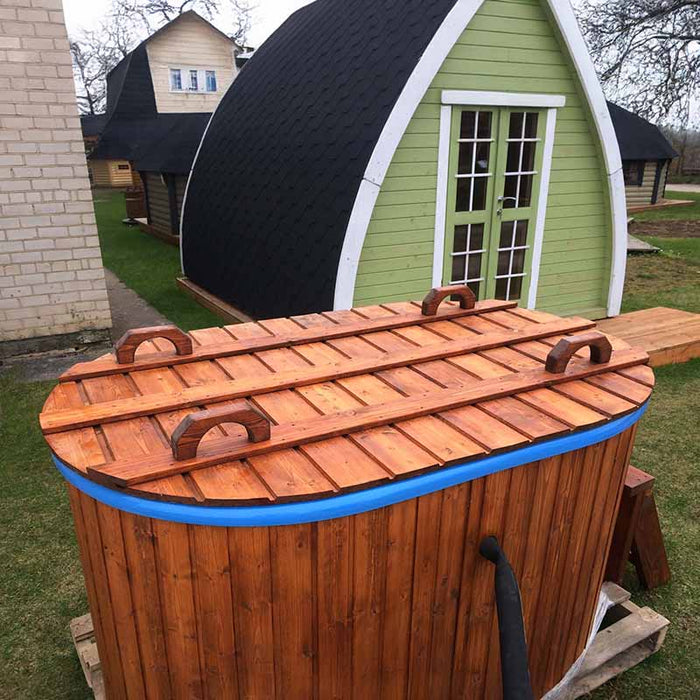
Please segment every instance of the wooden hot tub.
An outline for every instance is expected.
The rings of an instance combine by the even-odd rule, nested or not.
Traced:
[[[424,305],[399,303],[182,333],[173,328],[134,331],[119,342],[116,355],[72,367],[52,392],[41,415],[41,425],[68,487],[108,697],[131,698],[418,698],[501,697],[493,566],[476,552],[484,535],[496,535],[511,562],[521,590],[533,690],[538,697],[557,683],[585,647],[602,582],[604,564],[635,430],[655,382],[644,353],[612,339],[613,354],[589,321],[523,310],[501,300],[476,303],[461,289],[462,306],[439,302],[447,293],[431,293]]]

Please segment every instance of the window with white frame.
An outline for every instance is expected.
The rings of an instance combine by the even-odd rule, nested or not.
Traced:
[[[531,202],[534,176],[538,173],[534,170],[537,144],[541,139],[537,138],[539,116],[537,112],[513,112],[511,116],[507,141],[508,145],[503,204],[504,208],[529,207]]]
[[[216,77],[216,73],[212,70],[205,71],[206,83],[206,88],[207,92],[216,92],[217,88]]]
[[[455,226],[452,260],[451,284],[466,284],[478,298],[480,285],[485,280],[481,273],[483,256],[486,252],[484,245],[484,223]]]
[[[489,170],[490,152],[493,141],[492,134],[492,113],[488,111],[469,111],[462,112],[460,124],[456,197],[456,212],[483,211],[486,206],[486,196],[488,181],[492,174]]]
[[[182,73],[180,69],[174,69],[170,68],[170,87],[172,91],[182,91]]]
[[[216,71],[211,69],[204,69],[185,67],[169,68],[170,76],[170,88],[171,92],[203,93],[212,93],[217,92],[217,88]]]
[[[525,275],[525,263],[527,251],[529,247],[527,243],[529,221],[525,220],[503,221],[501,227],[497,261],[495,298],[505,300],[518,300],[521,296],[523,279]]]

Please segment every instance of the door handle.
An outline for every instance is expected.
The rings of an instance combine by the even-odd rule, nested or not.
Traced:
[[[506,196],[498,196],[497,201],[502,203],[506,201],[511,200],[515,202],[517,207],[517,204],[518,200],[516,197]],[[503,207],[499,207],[496,212],[498,216],[501,216],[503,212]]]

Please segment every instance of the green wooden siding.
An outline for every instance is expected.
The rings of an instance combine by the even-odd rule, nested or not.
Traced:
[[[612,232],[609,200],[602,149],[576,73],[545,5],[538,0],[486,0],[447,58],[416,111],[390,165],[371,219],[358,269],[354,299],[356,305],[421,298],[431,286],[441,92],[448,89],[564,94],[568,103],[558,110],[537,301],[537,308],[562,314],[605,315],[611,266]],[[527,303],[527,287],[521,303]]]

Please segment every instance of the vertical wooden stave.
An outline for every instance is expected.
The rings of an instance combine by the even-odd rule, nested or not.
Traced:
[[[572,530],[566,554],[566,560],[561,578],[562,584],[557,606],[559,613],[558,625],[552,646],[562,653],[550,655],[545,676],[547,685],[552,687],[558,683],[567,671],[566,654],[567,641],[572,635],[578,638],[578,631],[583,624],[575,602],[579,581],[584,580],[590,581],[591,561],[584,559],[588,531],[594,526],[592,518],[596,510],[595,506],[600,494],[601,473],[603,472],[606,443],[598,443],[583,450],[583,461],[581,467],[581,478],[576,498],[574,520],[578,526]]]
[[[274,527],[270,528],[270,539],[275,670],[277,697],[292,700],[308,700],[314,696],[314,680],[313,675],[316,637],[315,633],[316,617],[313,596],[312,568],[315,554],[312,549],[312,525],[304,524]]]
[[[545,554],[544,567],[540,584],[542,590],[539,596],[533,639],[533,648],[539,654],[530,658],[531,680],[536,695],[542,695],[547,689],[545,679],[548,656],[545,651],[552,648],[553,631],[559,618],[559,612],[557,608],[558,596],[558,589],[561,584],[561,577],[571,530],[576,493],[580,477],[580,467],[581,455],[578,451],[562,454],[558,497],[551,523]]]
[[[351,685],[352,634],[353,630],[352,609],[353,592],[352,588],[353,572],[353,523],[351,517],[328,520],[317,523],[317,553],[316,572],[318,580],[317,593],[318,639],[318,698],[336,700],[344,697]]]
[[[121,511],[120,516],[124,541],[125,553],[129,570],[130,587],[134,609],[134,616],[139,640],[146,695],[150,700],[166,700],[172,696],[168,666],[162,612],[159,589],[157,568],[151,519]]]
[[[611,482],[614,476],[613,471],[606,466],[616,453],[619,445],[619,437],[615,436],[601,445],[603,452],[599,471],[598,490],[598,497],[594,499],[582,559],[587,568],[592,570],[596,558],[601,556],[600,552],[601,542],[601,531],[604,526],[602,520],[606,505],[614,486]],[[574,634],[573,627],[569,633],[569,637],[566,642],[563,656],[564,660],[564,669],[568,669],[576,660],[585,646],[591,621],[586,620],[585,613],[589,601],[595,598],[597,604],[598,595],[599,591],[592,590],[590,576],[579,581],[573,611],[573,619],[579,621],[580,628]]]
[[[611,485],[607,495],[606,503],[601,520],[603,524],[600,535],[601,545],[601,555],[596,563],[591,579],[592,583],[586,607],[586,612],[583,619],[588,621],[587,626],[582,625],[580,645],[582,650],[589,635],[598,601],[599,593],[603,583],[606,560],[613,534],[615,519],[622,495],[626,473],[631,457],[637,426],[634,425],[619,436],[616,450],[611,448],[612,455],[610,462],[605,461],[612,474]]]
[[[534,490],[537,474],[538,463],[519,466],[513,470],[506,508],[501,545],[511,564],[517,580],[519,580],[528,539],[522,534],[528,532],[532,505],[530,498]],[[495,616],[492,623],[485,683],[484,688],[484,697],[490,699],[499,699],[502,695],[499,628],[497,615]]]
[[[382,634],[380,653],[381,697],[390,700],[394,698],[405,698],[407,693],[410,662],[411,617],[410,613],[413,593],[413,573],[418,505],[418,499],[412,499],[387,508],[386,535],[386,582],[384,596],[384,614],[385,618]]]
[[[477,699],[483,696],[489,655],[499,651],[490,648],[490,634],[496,613],[495,602],[494,573],[493,565],[477,554],[474,566],[473,575],[471,612],[468,624],[471,639],[467,651],[467,680],[466,693],[467,697]],[[506,470],[485,476],[485,487],[477,547],[483,537],[494,534],[502,542],[505,510],[513,470]]]
[[[240,698],[276,698],[273,644],[272,588],[269,528],[227,528],[231,569],[231,580],[233,595],[235,636],[237,643],[237,672]]]
[[[418,504],[413,573],[412,571],[413,588],[410,614],[411,620],[411,635],[409,651],[410,665],[408,683],[408,698],[420,698],[429,684],[430,654],[430,641],[437,570],[437,559],[440,533],[443,515],[442,510],[444,491],[440,491],[418,498]]]
[[[193,562],[197,625],[199,633],[200,660],[205,697],[238,699],[238,681],[236,673],[236,657],[231,579],[227,532],[225,528],[197,526],[190,528],[192,558]]]
[[[142,698],[145,694],[145,689],[141,659],[141,654],[135,622],[134,609],[131,593],[119,511],[93,500],[102,547],[114,621],[127,697],[132,698]]]
[[[173,697],[191,700],[203,698],[203,690],[193,584],[194,573],[191,560],[188,526],[184,524],[154,519],[152,523],[155,540],[156,558],[169,671]]]
[[[431,640],[428,697],[449,697],[454,647],[457,631],[456,626],[459,607],[461,576],[464,558],[471,483],[465,483],[444,491],[438,557],[433,616],[431,623]]]
[[[352,688],[351,697],[363,700],[379,696],[381,684],[381,656],[378,652],[382,644],[386,575],[386,543],[387,507],[354,516],[354,538],[353,621]]]
[[[463,562],[461,575],[459,607],[457,618],[457,632],[453,657],[451,687],[451,698],[464,698],[467,693],[467,651],[470,640],[468,624],[472,608],[472,590],[474,582],[473,575],[478,556],[478,549],[481,533],[481,515],[483,506],[485,490],[485,479],[479,479],[471,483],[465,538]]]
[[[101,543],[98,543],[98,552],[93,551],[94,544],[94,535],[89,539],[87,535],[88,529],[83,513],[83,502],[86,497],[72,485],[67,485],[68,492],[85,580],[89,606],[92,618],[106,689],[116,698],[126,698],[126,690],[122,673],[118,650],[118,644],[109,602],[109,591],[105,589],[104,580],[96,571],[93,560],[96,556],[101,556]]]

